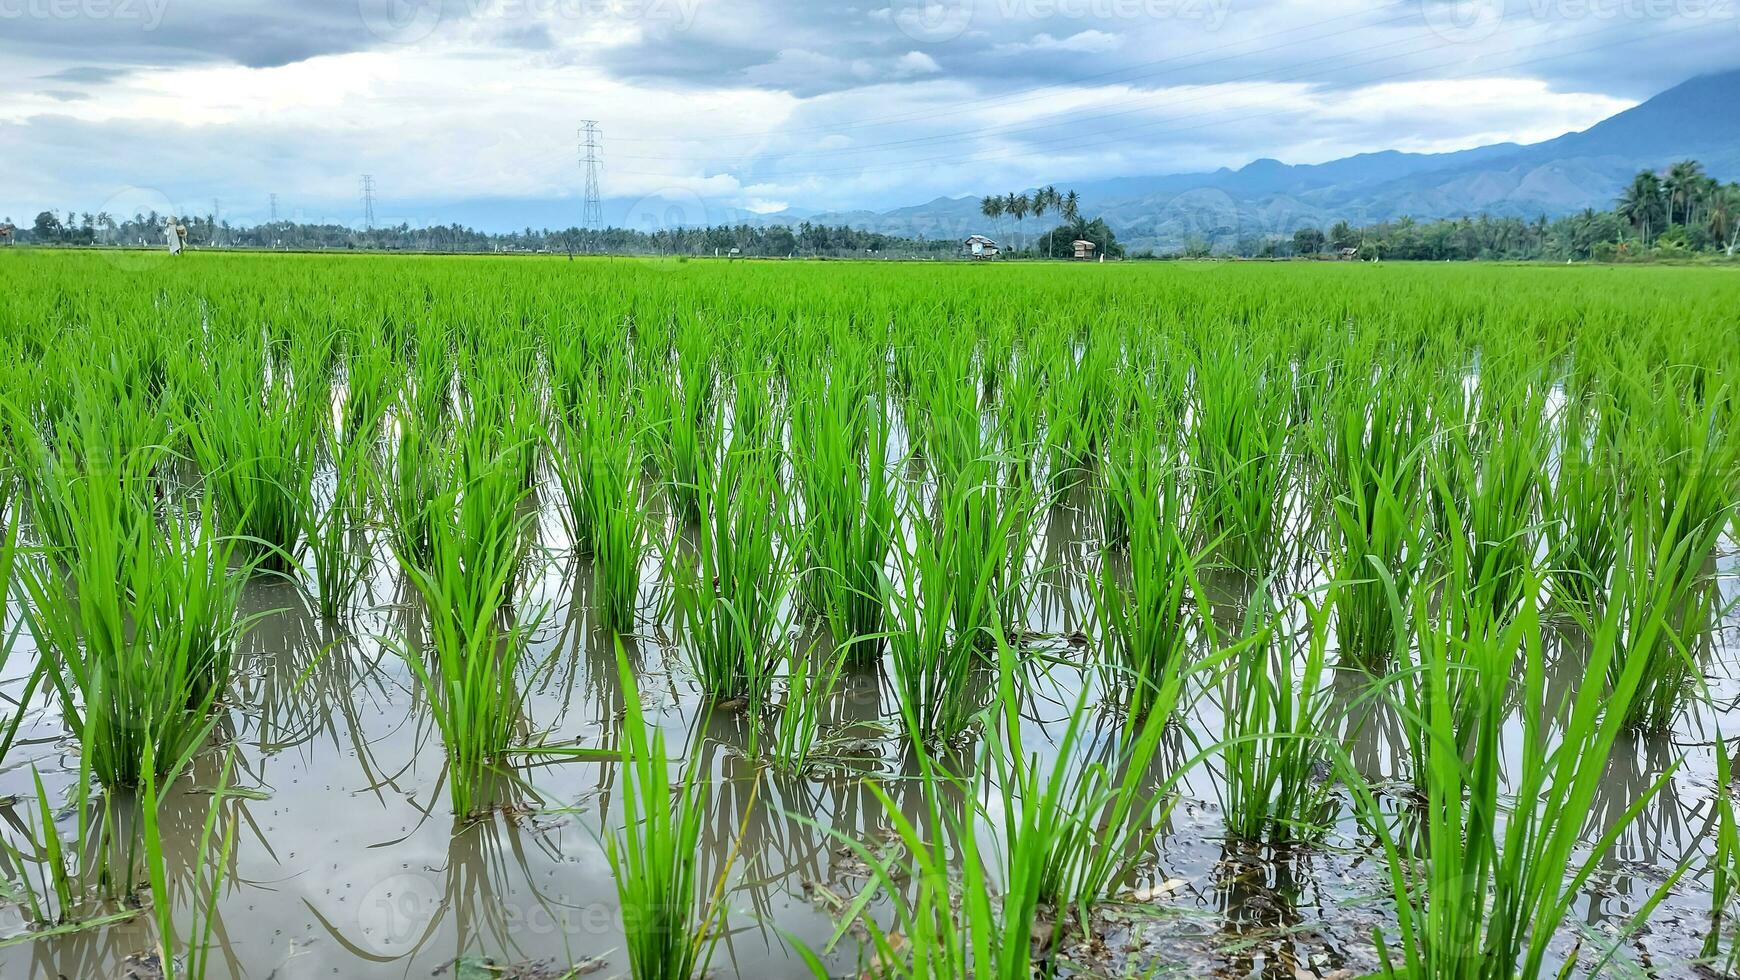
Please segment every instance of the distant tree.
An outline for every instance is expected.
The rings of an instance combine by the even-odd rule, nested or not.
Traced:
[[[1661,189],[1667,194],[1667,222],[1688,225],[1693,223],[1692,213],[1696,202],[1696,196],[1701,188],[1704,180],[1701,164],[1694,160],[1681,160],[1671,165],[1661,183]]]
[[[1024,231],[1024,221],[1030,209],[1030,201],[1024,193],[1011,193],[1006,201],[1005,210],[1015,219],[1018,236]],[[1018,241],[1018,251],[1020,246]]]
[[[1293,250],[1295,255],[1306,256],[1315,255],[1323,251],[1326,240],[1324,233],[1316,228],[1300,228],[1293,235]]]
[[[1638,230],[1640,239],[1647,244],[1651,239],[1651,229],[1666,223],[1662,180],[1652,172],[1644,171],[1637,174],[1618,200],[1617,211],[1620,216]]]
[[[57,241],[61,235],[63,226],[59,218],[51,211],[44,210],[37,215],[33,224],[33,236],[37,242],[50,242]]]
[[[1079,194],[1072,189],[1062,199],[1060,203],[1060,211],[1066,222],[1073,224],[1079,223],[1081,219]]]
[[[982,199],[980,208],[981,214],[992,222],[994,227],[1005,212],[1005,203],[1002,197],[992,195]]]
[[[1361,236],[1346,220],[1340,220],[1333,225],[1328,235],[1330,247],[1338,251],[1347,248],[1358,246]]]

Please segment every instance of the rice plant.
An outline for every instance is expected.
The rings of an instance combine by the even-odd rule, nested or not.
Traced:
[[[723,933],[725,914],[721,887],[730,870],[728,862],[715,883],[708,883],[701,870],[701,844],[710,793],[699,761],[692,758],[680,777],[673,779],[663,731],[655,726],[649,732],[632,668],[618,641],[617,662],[627,712],[621,734],[620,753],[623,830],[604,840],[624,924],[631,975],[637,980],[689,980],[706,975],[715,948]]]
[[[1390,593],[1405,607],[1423,562],[1430,532],[1424,504],[1423,457],[1429,446],[1422,402],[1405,373],[1355,361],[1347,370],[1343,393],[1323,419],[1329,431],[1322,444],[1327,456],[1324,467],[1330,486],[1333,527],[1329,549],[1329,569],[1340,586],[1334,594],[1338,648],[1344,656],[1368,660],[1388,656],[1401,641]]]
[[[1402,683],[1422,688],[1420,712],[1407,720],[1419,728],[1421,805],[1394,815],[1344,766],[1361,817],[1381,843],[1388,865],[1397,919],[1396,937],[1374,936],[1384,975],[1397,977],[1526,978],[1569,975],[1577,962],[1552,963],[1554,937],[1613,841],[1638,815],[1672,772],[1660,779],[1589,847],[1581,848],[1592,820],[1592,803],[1648,666],[1641,657],[1619,664],[1621,614],[1611,613],[1592,626],[1589,674],[1600,677],[1617,667],[1613,685],[1582,684],[1556,709],[1548,702],[1537,606],[1525,597],[1538,594],[1539,580],[1532,572],[1515,615],[1456,644],[1432,644],[1421,649],[1421,664]],[[1546,712],[1524,711],[1515,742],[1500,737],[1514,699],[1548,708]],[[1679,877],[1675,871],[1643,906],[1645,916]],[[1447,593],[1448,600],[1480,606],[1482,599]],[[1646,628],[1660,629],[1660,615],[1651,615]]]
[[[1247,842],[1281,844],[1316,841],[1328,831],[1333,752],[1322,743],[1326,733],[1334,730],[1326,650],[1329,640],[1330,604],[1307,602],[1308,632],[1301,640],[1284,632],[1264,592],[1249,611],[1243,636],[1233,645],[1222,689],[1223,736],[1220,745],[1221,777],[1217,784],[1228,834]]]
[[[431,711],[439,728],[448,763],[448,782],[454,813],[468,817],[477,813],[477,794],[490,772],[500,767],[513,749],[524,744],[528,735],[518,674],[526,659],[525,634],[535,623],[513,612],[513,588],[528,520],[516,512],[524,493],[515,453],[490,455],[486,439],[460,437],[453,468],[465,481],[440,493],[432,503],[427,559],[397,551],[398,562],[428,611],[430,651],[417,650],[408,637],[398,641],[403,658],[431,698]]]
[[[1191,388],[1194,424],[1190,429],[1190,473],[1196,486],[1193,502],[1202,533],[1217,540],[1217,552],[1233,567],[1257,576],[1267,571],[1272,558],[1282,498],[1290,482],[1289,427],[1278,424],[1292,402],[1291,376],[1252,350],[1217,346],[1198,353]]]
[[[1159,449],[1138,450],[1130,459],[1107,461],[1109,491],[1123,502],[1128,543],[1124,554],[1102,554],[1098,574],[1089,583],[1102,648],[1131,717],[1141,718],[1169,676],[1183,668],[1193,631],[1194,606],[1198,599],[1195,577],[1198,558],[1187,539],[1192,533],[1179,488],[1180,468]]]
[[[19,566],[19,583],[26,599],[24,618],[41,654],[31,688],[42,682],[60,705],[65,723],[105,787],[134,787],[141,783],[140,759],[155,758],[163,773],[179,768],[204,741],[228,685],[236,640],[249,624],[237,615],[247,564],[234,564],[235,540],[219,535],[209,497],[190,513],[172,511],[159,519],[139,516],[132,510],[148,506],[129,487],[149,458],[137,455],[113,471],[92,470],[76,479],[85,486],[64,488],[63,498],[81,502],[69,512],[78,519],[77,537],[69,549],[36,555]]]
[[[695,554],[678,558],[672,597],[676,619],[682,629],[691,667],[703,690],[717,701],[741,699],[757,714],[767,706],[792,621],[793,572],[780,523],[788,512],[776,454],[767,445],[733,445],[700,488],[701,522]]]
[[[895,498],[888,468],[889,406],[868,372],[855,366],[851,355],[835,362],[836,377],[816,380],[798,394],[793,411],[793,470],[803,490],[803,588],[809,605],[825,617],[837,647],[863,655],[872,652],[883,622],[884,570],[895,531]]]

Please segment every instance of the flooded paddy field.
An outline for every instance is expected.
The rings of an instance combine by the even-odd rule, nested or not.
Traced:
[[[93,256],[7,256],[0,320],[5,408],[6,740],[0,762],[0,977],[1006,976],[1721,975],[1735,963],[1730,901],[1740,868],[1725,735],[1737,728],[1735,530],[1740,484],[1732,277],[1697,270],[1278,267],[982,268],[230,257],[118,272]]]

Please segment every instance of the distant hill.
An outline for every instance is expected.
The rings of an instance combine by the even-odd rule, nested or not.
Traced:
[[[1359,225],[1407,216],[1423,220],[1474,215],[1554,217],[1588,208],[1607,209],[1639,169],[1662,169],[1675,160],[1695,158],[1718,180],[1740,180],[1740,74],[1740,70],[1692,79],[1580,132],[1529,145],[1504,143],[1439,155],[1380,151],[1313,165],[1290,165],[1264,158],[1236,170],[1060,183],[1081,193],[1083,214],[1105,217],[1123,241],[1135,247],[1175,248],[1194,238],[1225,247],[1246,236],[1287,235],[1304,225],[1322,227],[1342,219]],[[974,232],[997,232],[980,214],[978,198],[960,197],[886,211],[826,212],[764,216],[760,221],[803,220],[857,226],[895,234],[963,237]],[[1050,217],[1027,222],[1030,232],[1050,223]]]

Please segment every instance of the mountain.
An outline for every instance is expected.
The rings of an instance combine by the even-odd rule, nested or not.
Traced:
[[[1078,183],[1058,182],[1081,193],[1083,215],[1103,216],[1126,243],[1135,247],[1176,248],[1193,239],[1228,248],[1241,238],[1286,236],[1304,226],[1324,227],[1342,219],[1358,225],[1409,216],[1425,220],[1483,214],[1531,218],[1609,207],[1639,169],[1662,169],[1675,160],[1695,158],[1718,180],[1740,180],[1740,70],[1692,79],[1584,130],[1530,145],[1503,143],[1436,155],[1390,151],[1362,154],[1320,164],[1294,166],[1263,158],[1236,170],[1109,179]],[[845,223],[895,234],[961,237],[1014,230],[1008,218],[994,224],[979,213],[979,199],[965,196],[881,212],[834,212],[804,215],[807,220],[831,224]],[[1024,232],[1034,234],[1052,220],[1029,218]],[[801,220],[781,213],[770,220]]]

